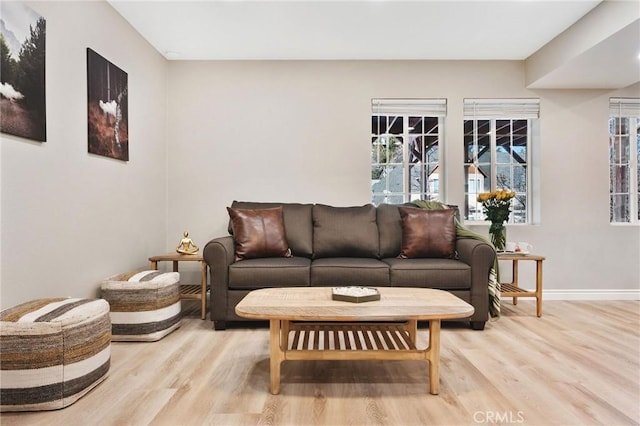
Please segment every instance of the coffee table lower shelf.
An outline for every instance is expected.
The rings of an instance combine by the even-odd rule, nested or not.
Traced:
[[[417,350],[406,327],[403,323],[292,323],[290,329],[288,351],[374,351],[378,350],[395,351]]]
[[[398,323],[368,322],[295,322],[283,320],[270,320],[270,373],[271,377],[270,390],[272,394],[278,394],[280,386],[280,363],[285,360],[423,360],[429,362],[429,378],[430,394],[439,394],[439,372],[440,320],[429,320],[429,346],[423,350],[416,347],[417,321],[413,320]]]

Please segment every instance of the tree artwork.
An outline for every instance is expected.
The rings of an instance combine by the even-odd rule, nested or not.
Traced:
[[[46,141],[45,58],[46,20],[20,2],[2,2],[0,17],[0,131],[17,136],[42,142]],[[29,26],[19,24],[22,22],[31,22]]]

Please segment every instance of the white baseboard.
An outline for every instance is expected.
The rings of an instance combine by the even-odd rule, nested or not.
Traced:
[[[543,289],[543,294],[542,299],[545,300],[640,300],[640,289],[546,289],[548,290]]]

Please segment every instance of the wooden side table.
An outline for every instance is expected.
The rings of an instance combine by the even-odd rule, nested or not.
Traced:
[[[182,254],[175,252],[177,253],[170,253],[165,255],[153,256],[149,258],[151,265],[151,269],[155,270],[159,269],[157,263],[163,261],[171,261],[173,264],[173,271],[178,273],[178,266],[179,262],[185,262],[192,261],[201,263],[201,283],[198,285],[180,285],[180,299],[193,299],[201,301],[201,319],[206,319],[206,296],[208,288],[207,281],[207,265],[200,254],[186,255],[188,254]]]
[[[539,318],[542,314],[542,268],[545,257],[531,254],[522,254],[498,253],[498,260],[511,261],[513,274],[512,283],[500,283],[501,287],[501,297],[513,297],[513,304],[516,305],[519,297],[536,297],[536,313]],[[536,261],[536,287],[535,291],[528,291],[523,289],[518,286],[518,263],[521,261]]]

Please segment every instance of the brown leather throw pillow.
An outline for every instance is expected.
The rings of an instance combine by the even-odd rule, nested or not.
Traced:
[[[283,219],[282,207],[263,209],[237,209],[227,207],[231,222],[234,240],[236,260],[269,257],[291,257],[291,253],[287,242]]]
[[[455,209],[436,209],[432,210],[408,207],[398,207],[402,222],[402,243],[399,257],[406,258],[454,258],[455,252],[456,232],[454,218]]]

